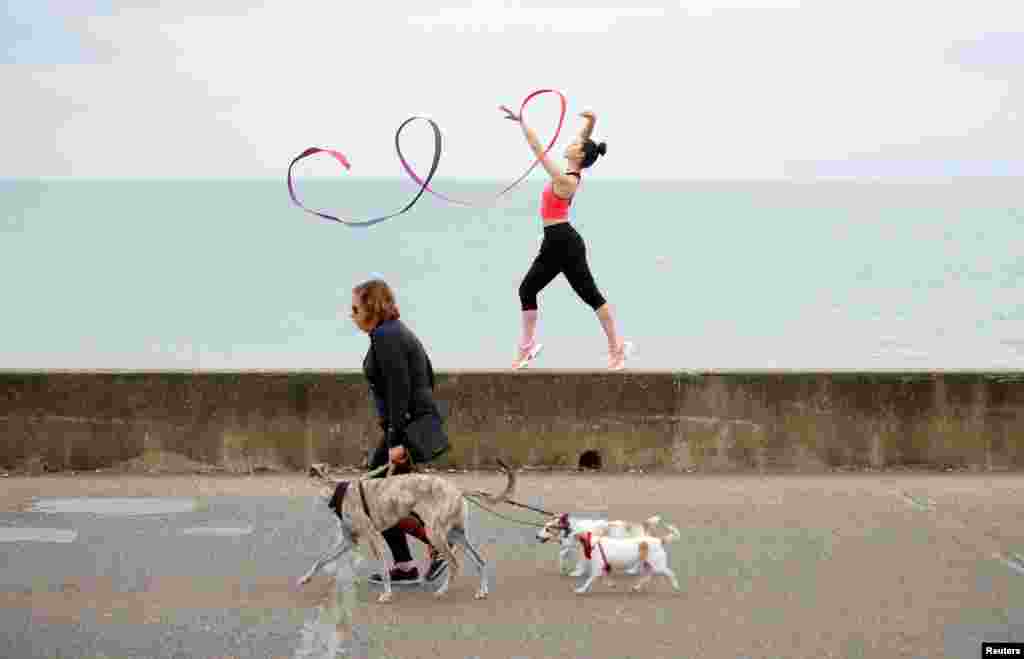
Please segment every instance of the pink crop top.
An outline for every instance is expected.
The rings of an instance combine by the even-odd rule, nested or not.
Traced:
[[[541,200],[541,217],[544,219],[568,219],[568,212],[573,198],[565,199],[559,197],[554,193],[553,186],[553,182],[549,181],[543,190]],[[580,176],[577,172],[568,172],[567,174],[576,176],[579,180]]]

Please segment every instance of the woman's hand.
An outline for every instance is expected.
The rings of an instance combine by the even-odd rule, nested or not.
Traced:
[[[588,110],[579,114],[585,120],[585,124],[580,131],[579,136],[580,140],[585,141],[590,139],[593,129],[596,123],[596,116],[592,111]]]
[[[521,122],[521,117],[517,115],[506,106],[502,105],[498,108],[507,114],[505,118],[517,122]]]
[[[391,462],[397,465],[403,463],[407,460],[407,453],[404,446],[397,446],[389,448],[389,458]]]

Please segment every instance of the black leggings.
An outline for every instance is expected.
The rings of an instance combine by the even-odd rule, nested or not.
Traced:
[[[567,222],[544,226],[544,236],[540,251],[519,287],[519,294],[522,311],[534,310],[538,309],[537,296],[558,274],[564,274],[576,294],[595,311],[607,302],[599,291],[589,268],[586,257],[586,247],[581,235]]]

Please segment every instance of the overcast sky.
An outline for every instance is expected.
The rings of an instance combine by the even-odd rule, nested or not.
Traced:
[[[987,173],[1024,175],[1021,121],[1024,117],[1024,2],[976,0],[702,0],[614,2],[555,0],[553,9],[540,2],[490,1],[313,2],[294,0],[256,4],[230,0],[161,2],[8,0],[6,15],[0,17],[0,86],[5,100],[0,135],[0,176],[149,177],[281,177],[290,159],[307,146],[335,147],[350,157],[353,176],[398,176],[392,133],[410,114],[430,114],[446,136],[441,175],[510,179],[530,163],[529,152],[513,123],[501,119],[497,104],[517,105],[534,88],[556,88],[566,93],[570,109],[560,152],[584,108],[599,114],[595,137],[608,142],[608,157],[599,164],[602,177],[736,179],[806,176]],[[557,121],[557,103],[548,95],[526,113],[544,140]],[[430,161],[429,131],[421,124],[410,127],[407,148],[420,168]],[[302,174],[329,174],[335,171],[326,158],[304,167]]]

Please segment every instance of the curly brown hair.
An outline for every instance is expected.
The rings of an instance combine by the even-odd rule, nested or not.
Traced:
[[[396,320],[400,318],[400,313],[393,292],[387,283],[379,279],[372,279],[354,287],[353,292],[357,295],[362,312],[376,324],[390,320]]]

